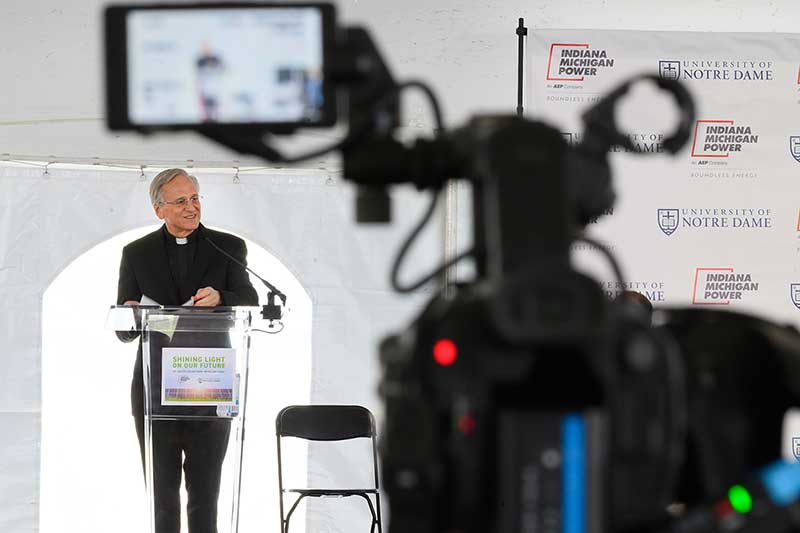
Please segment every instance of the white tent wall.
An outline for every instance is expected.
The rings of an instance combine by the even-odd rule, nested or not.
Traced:
[[[442,100],[446,119],[453,126],[479,110],[513,112],[516,104],[516,18],[523,17],[530,28],[577,28],[749,32],[793,32],[800,15],[800,4],[791,0],[774,0],[766,3],[752,0],[680,0],[672,1],[612,0],[439,0],[433,3],[425,0],[357,0],[336,2],[341,23],[368,27],[397,79],[420,78],[430,83]],[[190,133],[145,138],[132,134],[110,134],[103,128],[102,57],[101,0],[3,0],[0,21],[0,63],[14,82],[0,85],[0,100],[4,103],[0,117],[0,153],[153,159],[227,160],[233,158],[254,162],[254,158],[244,158]],[[417,95],[408,96],[404,124],[411,132],[428,130],[432,123],[426,103]],[[318,143],[321,132],[298,135],[298,140]]]
[[[358,230],[352,218],[353,192],[324,172],[244,173],[234,182],[233,172],[197,171],[206,200],[203,215],[207,225],[233,231],[263,246],[295,273],[312,298],[312,370],[311,399],[319,403],[359,403],[379,412],[375,396],[376,357],[375,339],[408,318],[420,301],[419,297],[402,298],[388,290],[388,272],[394,249],[427,202],[410,190],[396,195],[395,208],[409,218],[395,226]],[[58,273],[82,253],[120,232],[154,223],[147,191],[152,172],[143,180],[139,172],[85,167],[68,170],[32,168],[0,165],[0,198],[4,199],[0,229],[0,295],[6,303],[0,313],[0,330],[5,348],[4,369],[0,376],[0,456],[4,457],[0,487],[0,531],[35,531],[37,522],[41,401],[41,310],[43,293]],[[309,467],[315,482],[347,479],[346,462],[331,460],[324,450],[312,455]],[[430,231],[410,258],[413,270],[431,267],[440,258],[437,231]],[[322,464],[343,466],[323,469]],[[270,425],[272,420],[252,422]]]
[[[396,209],[398,223],[390,229],[357,229],[351,222],[351,189],[337,181],[327,185],[327,171],[252,175],[233,185],[230,172],[202,173],[203,189],[219,204],[206,206],[207,222],[239,233],[265,246],[292,269],[314,298],[314,399],[362,402],[376,408],[371,392],[353,398],[360,376],[375,375],[374,340],[384,330],[404,322],[422,298],[398,300],[384,289],[389,258],[401,235],[420,210],[419,201],[408,193]],[[73,258],[118,232],[153,222],[140,172],[91,169],[61,170],[54,166],[44,178],[41,169],[4,166],[0,168],[0,295],[4,303],[0,316],[0,338],[5,346],[0,390],[0,531],[23,532],[37,531],[40,404],[41,299],[46,286]],[[800,17],[800,4],[794,0],[753,1],[679,0],[667,3],[635,0],[507,0],[499,1],[356,0],[337,3],[341,23],[368,26],[396,77],[427,80],[441,98],[448,124],[456,126],[476,111],[512,112],[516,103],[516,22],[522,16],[529,27],[752,32],[793,32]],[[0,154],[34,154],[46,161],[48,154],[69,157],[125,158],[138,161],[189,159],[208,161],[242,160],[242,165],[262,163],[230,152],[191,133],[150,137],[108,133],[103,126],[101,7],[106,3],[96,0],[5,0],[0,9],[0,62],[6,75],[0,87]],[[432,123],[427,106],[417,94],[406,100],[404,126],[411,134],[428,132]],[[332,365],[357,357],[364,374],[334,375]],[[328,133],[299,134],[299,142],[321,142]],[[439,249],[436,237],[429,236],[420,248],[422,254]]]

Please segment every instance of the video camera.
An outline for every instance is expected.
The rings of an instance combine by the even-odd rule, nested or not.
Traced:
[[[768,533],[800,531],[800,465],[778,462],[783,414],[800,400],[800,336],[797,331],[745,315],[692,309],[657,311],[652,317],[624,298],[609,302],[596,282],[570,265],[570,246],[582,239],[607,256],[620,282],[625,279],[611,253],[582,233],[585,224],[611,208],[614,198],[607,152],[616,145],[637,152],[628,135],[616,128],[615,107],[635,82],[652,83],[673,97],[681,118],[663,145],[673,155],[686,143],[695,117],[691,97],[678,82],[642,75],[618,87],[585,113],[583,142],[571,147],[553,126],[515,116],[480,116],[447,133],[434,94],[421,82],[396,83],[365,29],[338,27],[332,4],[227,4],[112,6],[106,12],[107,117],[110,129],[142,131],[191,129],[237,151],[278,163],[297,162],[332,151],[341,153],[344,178],[359,187],[356,210],[360,222],[390,221],[389,186],[409,182],[434,196],[425,217],[402,246],[392,273],[392,285],[400,291],[416,290],[468,255],[476,262],[476,277],[434,297],[411,326],[382,342],[380,392],[386,407],[381,449],[384,484],[390,500],[392,533],[485,532],[700,532],[733,531]],[[403,287],[398,276],[404,254],[434,211],[436,195],[449,179],[469,180],[473,189],[473,247],[417,282]],[[406,144],[395,138],[400,119],[399,93],[411,86],[425,91],[436,118],[436,135]],[[349,132],[336,144],[289,158],[270,145],[268,136],[334,124],[346,117]]]

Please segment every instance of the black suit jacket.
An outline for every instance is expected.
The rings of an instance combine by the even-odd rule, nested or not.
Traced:
[[[209,286],[221,292],[222,306],[258,306],[258,297],[246,271],[214,248],[206,239],[210,240],[242,263],[246,264],[246,245],[242,239],[229,234],[208,229],[201,225],[197,228],[198,235],[194,260],[191,270],[191,282],[194,291]],[[163,229],[159,229],[129,244],[123,249],[119,275],[117,305],[129,300],[140,301],[145,294],[163,306],[180,306],[178,287],[173,279],[169,263]],[[131,390],[133,414],[141,416],[144,410],[142,368],[142,349],[140,341]],[[180,339],[176,333],[171,346],[214,346],[209,339],[203,339],[196,343],[183,334]],[[151,349],[171,345],[166,338],[158,339],[155,335],[151,339]],[[139,335],[119,333],[118,337],[128,343]],[[152,360],[160,368],[160,354]]]

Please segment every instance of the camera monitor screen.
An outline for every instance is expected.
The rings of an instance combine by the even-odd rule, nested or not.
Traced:
[[[108,9],[106,15],[109,121],[112,128],[170,128],[215,125],[327,125],[335,122],[334,97],[324,78],[327,41],[332,30],[332,8],[328,5],[295,4],[277,5],[240,4],[184,6],[115,6]]]

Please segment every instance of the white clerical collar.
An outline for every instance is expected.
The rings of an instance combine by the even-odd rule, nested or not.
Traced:
[[[184,237],[175,237],[175,240],[178,245],[184,245],[188,243],[188,238]]]

